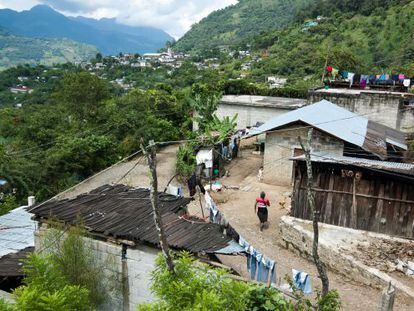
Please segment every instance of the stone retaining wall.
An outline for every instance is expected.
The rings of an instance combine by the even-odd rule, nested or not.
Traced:
[[[323,232],[325,228],[342,231],[338,235],[347,235],[347,233],[358,232],[358,230],[350,229],[319,223],[319,245],[318,252],[321,259],[329,269],[333,270],[355,281],[378,289],[383,288],[390,282],[398,289],[408,296],[414,299],[414,289],[410,288],[387,274],[375,268],[369,267],[364,264],[353,257],[342,252],[340,246],[334,242],[339,240],[332,239]],[[288,216],[282,216],[279,226],[281,231],[282,237],[285,242],[287,247],[291,248],[307,259],[312,260],[312,251],[313,237],[312,222]]]

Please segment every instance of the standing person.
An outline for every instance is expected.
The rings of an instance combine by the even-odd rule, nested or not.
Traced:
[[[268,221],[268,211],[267,207],[270,206],[270,203],[266,196],[265,192],[262,191],[259,198],[256,198],[256,201],[254,206],[254,210],[258,217],[260,221],[260,231],[262,231],[266,222]]]

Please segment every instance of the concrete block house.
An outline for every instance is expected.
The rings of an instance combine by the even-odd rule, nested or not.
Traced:
[[[235,129],[242,130],[255,126],[258,124],[262,124],[274,117],[278,116],[295,109],[305,106],[307,102],[305,99],[286,98],[278,97],[244,95],[243,95],[226,95],[222,97],[215,113],[219,119],[223,119],[225,117],[234,117],[237,113],[237,128]],[[194,124],[194,130],[198,129],[197,124]]]
[[[307,138],[307,134],[310,127],[314,128],[311,149],[315,152],[341,156],[345,155],[383,160],[390,160],[394,157],[398,159],[407,148],[405,141],[405,135],[401,132],[369,120],[365,117],[349,111],[323,99],[319,103],[312,104],[271,119],[250,134],[253,135],[266,134],[265,149],[263,162],[264,174],[264,181],[272,184],[287,185],[292,184],[294,163],[290,162],[291,157],[303,154],[299,141],[299,137],[305,142]]]
[[[36,206],[30,210],[39,225],[35,233],[35,250],[44,248],[46,231],[50,230],[49,222],[52,218],[68,225],[74,225],[80,218],[90,237],[85,238],[89,246],[100,260],[111,263],[105,272],[108,276],[117,283],[115,287],[120,291],[116,294],[111,293],[112,298],[109,306],[104,310],[135,310],[138,303],[148,302],[154,299],[153,295],[150,290],[151,272],[155,266],[155,260],[160,251],[158,237],[154,222],[151,204],[149,196],[150,190],[142,188],[133,188],[122,185],[104,185],[88,193],[82,194],[74,198],[46,202]],[[203,222],[186,216],[186,209],[190,199],[175,196],[164,193],[159,193],[159,203],[168,243],[173,250],[187,250],[199,257],[206,257],[211,260],[218,260],[216,254],[234,254],[244,251],[233,238],[223,234],[220,225]]]

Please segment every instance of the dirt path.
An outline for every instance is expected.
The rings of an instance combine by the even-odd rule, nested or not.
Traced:
[[[256,176],[262,160],[260,156],[254,156],[245,151],[242,157],[232,162],[229,166],[230,177],[221,178],[221,182],[227,186],[240,186],[240,190],[227,190],[213,195],[225,217],[240,234],[260,251],[277,262],[278,279],[283,279],[285,275],[291,275],[292,268],[304,271],[312,275],[312,286],[321,288],[316,269],[313,263],[303,258],[284,247],[278,227],[280,217],[287,214],[286,208],[280,209],[279,202],[286,200],[285,194],[290,191],[291,187],[281,187],[259,183]],[[329,276],[331,287],[339,291],[344,310],[377,310],[381,293],[377,290],[364,285],[358,284],[334,272],[329,271]],[[257,218],[253,209],[255,199],[261,191],[265,191],[272,204],[269,210],[269,228],[260,233]],[[247,277],[244,257],[230,257],[222,256],[223,262]],[[395,310],[414,310],[414,302],[402,296],[397,294]]]
[[[115,165],[95,175],[58,196],[59,199],[76,197],[80,194],[88,192],[100,186],[107,184],[124,184],[133,187],[140,187],[149,188],[149,183],[148,166],[145,157],[139,155],[129,161]],[[163,191],[171,177],[173,177],[175,173],[175,163],[176,153],[178,149],[177,144],[160,149],[157,153],[157,173],[159,186],[159,190]]]

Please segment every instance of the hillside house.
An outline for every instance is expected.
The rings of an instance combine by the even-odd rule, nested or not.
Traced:
[[[140,188],[132,188],[122,185],[104,185],[88,193],[80,195],[74,198],[46,202],[35,207],[30,210],[35,216],[35,220],[40,222],[35,237],[35,249],[42,247],[45,235],[49,229],[48,220],[52,217],[67,224],[74,224],[80,216],[91,237],[85,239],[100,260],[107,261],[114,263],[107,269],[108,277],[116,281],[121,292],[112,298],[111,304],[108,308],[114,310],[135,310],[136,304],[153,300],[153,295],[150,290],[151,272],[155,266],[155,259],[160,252],[158,235],[154,223],[149,189]],[[190,199],[175,196],[163,193],[158,193],[160,208],[168,243],[173,250],[187,250],[198,256],[216,260],[216,254],[232,254],[244,251],[233,239],[223,234],[219,225],[204,222],[200,219],[188,218],[185,213]]]
[[[268,76],[267,79],[267,83],[268,83],[270,88],[280,88],[284,86],[287,82],[287,80],[289,79],[276,76]]]
[[[264,157],[264,180],[270,183],[284,185],[290,185],[293,180],[293,165],[289,157],[303,155],[299,140],[299,136],[305,142],[307,138],[308,129],[313,127],[312,152],[319,152],[339,156],[349,156],[362,157],[381,160],[395,160],[399,161],[407,147],[405,140],[405,135],[401,132],[369,120],[362,116],[356,114],[325,100],[290,112],[271,119],[250,134],[253,135],[266,134]]]
[[[317,102],[323,99],[330,101],[348,110],[362,115],[366,115],[368,119],[398,130],[405,132],[413,132],[414,116],[414,94],[410,93],[371,89],[353,89],[336,87],[327,89],[324,88],[309,90],[308,97],[309,102]]]
[[[26,86],[14,86],[16,87],[12,87],[9,89],[11,93],[18,94],[24,94],[28,93],[29,94],[33,92],[33,89],[30,88]]]
[[[314,183],[315,203],[321,210],[320,218],[321,222],[339,226],[371,231],[410,238],[414,238],[414,164],[400,163],[334,155],[323,155],[315,154],[311,156]],[[308,203],[306,187],[307,178],[305,156],[292,157],[295,164],[295,172],[291,214],[295,217],[305,219],[312,219],[312,213]]]
[[[295,109],[302,107],[306,105],[306,100],[300,99],[276,97],[241,95],[224,95],[222,98],[215,113],[220,119],[227,117],[231,118],[237,114],[237,125],[236,129],[241,130],[255,126],[258,123],[263,123],[274,117],[278,116]]]

